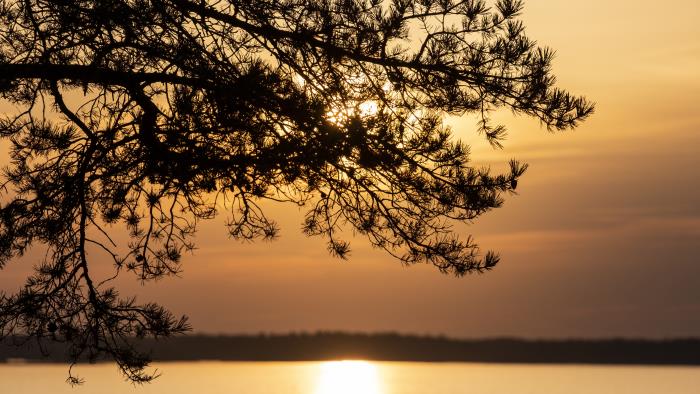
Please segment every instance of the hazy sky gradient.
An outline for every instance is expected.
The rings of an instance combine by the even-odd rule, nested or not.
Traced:
[[[553,67],[562,88],[585,95],[597,103],[596,113],[575,131],[553,135],[540,128],[536,121],[504,113],[499,118],[510,128],[504,151],[494,151],[474,133],[473,118],[450,119],[457,136],[473,144],[473,161],[497,167],[513,156],[532,165],[519,186],[519,196],[508,197],[505,207],[482,216],[475,224],[458,228],[465,235],[472,233],[483,248],[499,251],[504,259],[494,272],[459,279],[443,275],[429,265],[406,268],[358,238],[353,240],[351,259],[344,262],[328,256],[323,240],[306,238],[299,233],[303,213],[293,206],[272,206],[270,210],[283,227],[279,241],[244,244],[227,239],[222,217],[200,228],[195,256],[186,256],[183,275],[143,287],[126,274],[120,281],[124,294],[137,293],[142,301],[158,300],[176,312],[189,315],[196,331],[214,333],[307,330],[395,331],[469,337],[512,335],[528,337],[581,337],[624,336],[647,337],[700,336],[700,18],[698,0],[587,2],[528,0],[523,18],[530,36],[558,51]],[[0,289],[13,289],[23,281],[26,270],[15,264],[0,273]]]

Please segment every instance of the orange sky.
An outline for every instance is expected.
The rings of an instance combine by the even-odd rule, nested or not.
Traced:
[[[331,259],[322,240],[305,238],[299,231],[302,213],[292,206],[271,206],[283,229],[279,241],[244,244],[227,239],[222,217],[200,227],[196,254],[186,257],[182,276],[142,287],[131,277],[121,278],[123,294],[137,294],[142,301],[158,300],[176,312],[189,315],[196,331],[214,333],[307,330],[395,331],[469,337],[512,335],[529,337],[666,336],[700,336],[700,92],[700,4],[696,0],[585,2],[529,0],[523,16],[530,36],[558,51],[554,67],[560,86],[597,102],[596,113],[575,131],[553,135],[540,128],[535,121],[503,114],[510,136],[503,151],[493,151],[475,134],[472,119],[450,119],[457,135],[474,145],[474,161],[496,166],[514,156],[532,165],[519,186],[519,196],[509,197],[504,207],[483,216],[473,225],[458,229],[465,234],[472,233],[483,248],[498,250],[504,259],[495,271],[484,275],[455,278],[442,275],[430,266],[403,267],[380,251],[370,249],[362,239],[354,239],[350,261]],[[0,272],[0,289],[11,290],[22,282],[27,268],[14,264]]]

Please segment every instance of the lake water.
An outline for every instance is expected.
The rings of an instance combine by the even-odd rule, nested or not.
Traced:
[[[78,365],[74,371],[86,380],[84,385],[74,388],[63,382],[67,376],[67,366],[42,364],[0,364],[0,393],[15,394],[81,394],[86,393],[115,394],[119,393],[166,394],[396,394],[604,394],[700,394],[700,367],[611,366],[450,363],[335,361],[331,362],[184,362],[160,363],[155,366],[163,375],[151,384],[135,386],[122,380],[113,364]]]

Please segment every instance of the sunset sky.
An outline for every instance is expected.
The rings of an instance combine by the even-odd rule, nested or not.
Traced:
[[[457,278],[444,275],[431,266],[406,267],[358,238],[351,239],[352,252],[348,262],[329,257],[323,240],[306,238],[300,232],[303,212],[292,205],[269,205],[271,214],[283,227],[278,241],[247,244],[228,239],[223,224],[225,216],[203,224],[199,231],[196,253],[185,257],[183,275],[142,286],[128,274],[118,281],[123,295],[137,294],[141,301],[157,301],[179,314],[188,314],[196,333],[242,333],[332,330],[373,332],[380,331],[472,337],[515,336],[532,338],[577,337],[663,337],[700,336],[700,22],[700,4],[697,0],[579,1],[527,0],[523,18],[530,37],[558,52],[553,68],[561,87],[596,101],[596,113],[574,131],[550,134],[534,120],[503,113],[498,117],[510,129],[504,150],[494,150],[474,132],[474,118],[450,118],[456,136],[473,145],[473,162],[497,168],[514,157],[531,165],[518,187],[519,195],[508,197],[504,207],[481,216],[474,224],[456,229],[465,236],[471,233],[482,247],[500,252],[503,261],[490,273]],[[0,289],[14,291],[23,282],[30,264],[10,265],[0,273]]]

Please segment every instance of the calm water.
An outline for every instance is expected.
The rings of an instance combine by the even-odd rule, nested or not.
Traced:
[[[88,381],[83,386],[72,388],[63,382],[67,373],[67,367],[62,365],[24,365],[0,364],[0,393],[17,394],[60,393],[81,394],[86,393],[201,394],[235,393],[256,394],[412,394],[576,394],[580,393],[611,394],[700,394],[700,367],[583,366],[452,363],[423,363],[339,361],[332,362],[230,362],[163,363],[156,365],[163,375],[152,384],[134,387],[120,378],[114,366],[106,364],[77,366],[77,373]]]

